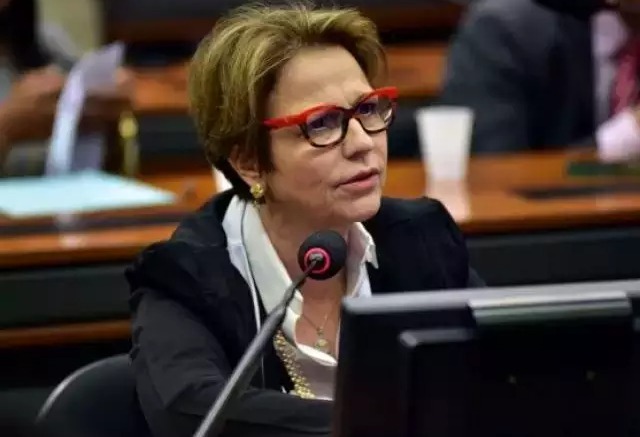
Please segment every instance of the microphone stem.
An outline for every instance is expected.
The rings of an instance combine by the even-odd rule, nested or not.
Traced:
[[[320,263],[320,259],[312,258],[304,272],[286,289],[282,300],[278,306],[269,314],[261,328],[245,352],[210,410],[194,435],[196,437],[217,436],[221,432],[233,403],[246,389],[258,368],[261,362],[260,358],[267,344],[272,338],[283,322],[287,309],[294,295],[296,289],[300,287],[314,268]]]

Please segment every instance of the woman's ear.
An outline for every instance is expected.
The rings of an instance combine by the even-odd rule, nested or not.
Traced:
[[[249,187],[261,182],[261,175],[258,164],[257,159],[243,156],[235,150],[231,154],[228,159],[229,163],[234,170]]]

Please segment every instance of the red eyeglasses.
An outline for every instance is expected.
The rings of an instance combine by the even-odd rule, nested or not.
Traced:
[[[396,102],[398,94],[397,87],[386,87],[375,90],[363,97],[351,108],[345,108],[335,105],[321,105],[306,110],[298,114],[284,117],[264,120],[263,124],[270,129],[277,129],[297,125],[310,144],[316,147],[326,147],[335,145],[343,141],[346,136],[350,119],[355,118],[367,133],[374,134],[387,130],[393,121],[395,114]]]

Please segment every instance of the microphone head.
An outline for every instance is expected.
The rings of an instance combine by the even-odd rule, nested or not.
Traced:
[[[309,236],[299,248],[298,257],[298,261],[300,268],[304,271],[307,269],[313,259],[318,258],[320,261],[307,277],[317,280],[323,280],[328,279],[336,275],[342,268],[346,262],[347,250],[347,244],[340,234],[334,231],[319,231]]]

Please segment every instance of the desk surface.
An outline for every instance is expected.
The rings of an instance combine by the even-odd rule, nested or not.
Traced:
[[[392,46],[387,49],[389,69],[388,83],[399,87],[401,97],[412,98],[433,98],[439,93],[445,63],[446,47],[440,44]],[[135,111],[141,115],[176,114],[184,114],[187,110],[187,72],[186,63],[160,68],[141,68],[133,70],[134,83],[135,87],[134,102]]]
[[[464,231],[470,235],[538,230],[567,229],[585,226],[611,226],[640,223],[640,178],[632,182],[639,186],[635,193],[606,194],[539,200],[529,200],[517,192],[522,189],[592,186],[626,183],[630,181],[607,177],[589,178],[569,178],[566,174],[567,156],[563,154],[524,155],[474,159],[471,164],[468,180],[465,184],[431,184],[426,192],[444,202]],[[176,207],[84,216],[55,221],[47,220],[23,222],[0,218],[0,269],[62,265],[70,263],[113,262],[126,262],[149,243],[169,237],[179,218],[202,203],[216,191],[210,172],[201,170],[180,174],[146,176],[145,181],[177,193],[183,199]],[[0,330],[0,348],[32,347],[127,338],[130,324],[125,319],[52,326]],[[420,162],[390,162],[385,190],[385,195],[408,198],[420,196],[425,192],[425,176]],[[56,232],[56,226],[68,229]]]
[[[426,193],[444,202],[466,235],[489,233],[511,233],[521,231],[561,229],[589,226],[612,226],[631,223],[640,223],[640,178],[636,179],[639,188],[633,192],[561,197],[535,200],[527,198],[519,190],[618,184],[630,181],[608,177],[566,177],[567,157],[563,154],[525,155],[472,159],[468,180],[465,184],[446,183],[430,184]],[[207,200],[215,191],[213,179],[209,171],[202,170],[186,173],[152,175],[141,178],[147,182],[178,194],[182,200],[177,206],[96,214],[54,220],[22,221],[0,217],[0,269],[98,262],[126,262],[148,244],[168,237],[181,217]],[[389,196],[408,198],[421,196],[425,191],[425,175],[420,162],[398,161],[389,164],[385,193]]]

